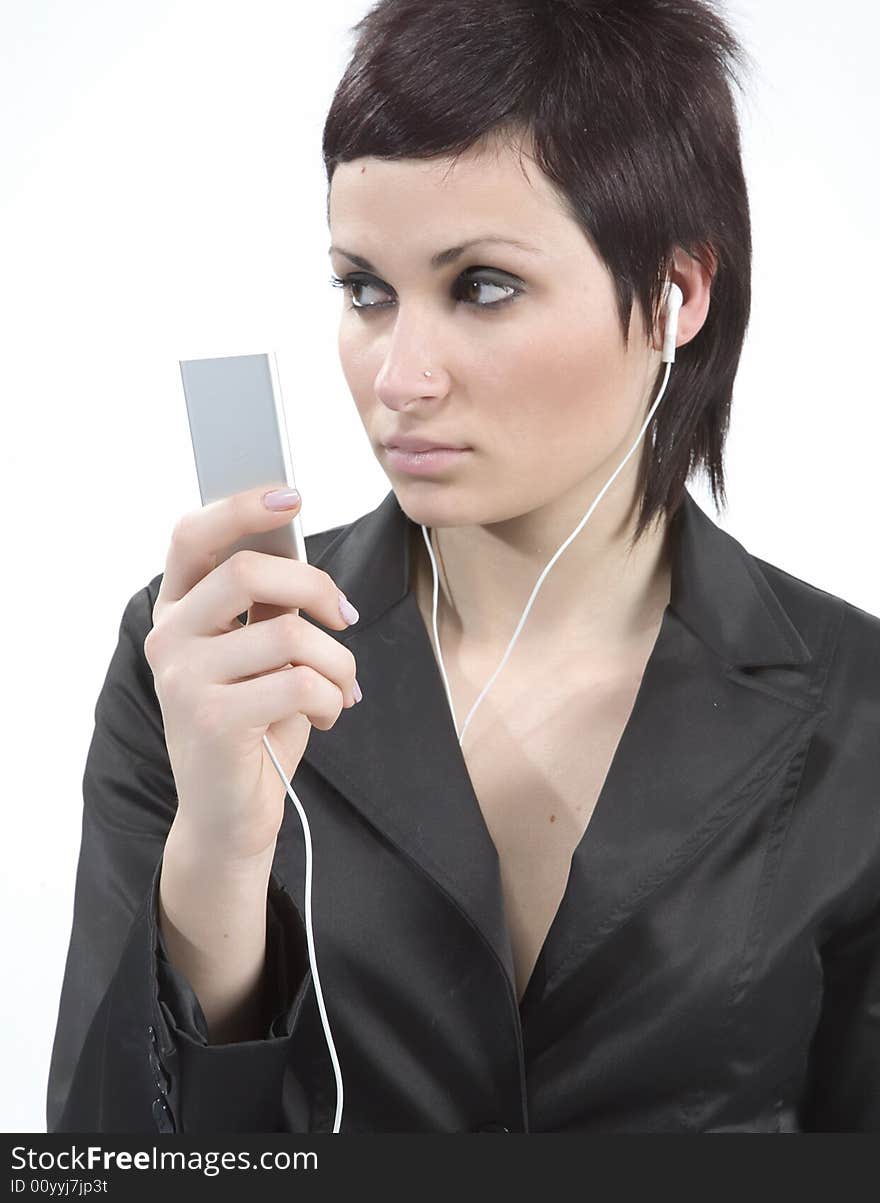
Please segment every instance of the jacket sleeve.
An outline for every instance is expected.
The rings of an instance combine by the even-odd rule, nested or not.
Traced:
[[[803,1130],[817,1132],[880,1132],[880,903],[878,899],[878,904],[867,916],[833,936],[822,949],[824,981],[823,1005],[810,1050],[808,1084],[802,1119]]]
[[[305,930],[299,911],[273,870],[267,895],[266,1034],[261,1040],[209,1046],[204,1015],[189,982],[168,962],[158,923],[158,892],[164,846],[178,804],[165,742],[162,718],[143,644],[152,622],[152,608],[159,577],[126,604],[112,658],[95,709],[95,724],[83,779],[83,812],[71,931],[59,1005],[46,1097],[47,1132],[309,1131],[309,1112],[303,1092],[289,1074],[281,1101],[291,1044],[311,981]]]

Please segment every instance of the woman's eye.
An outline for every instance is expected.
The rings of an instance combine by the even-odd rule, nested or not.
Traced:
[[[484,276],[464,275],[456,280],[453,290],[454,294],[479,309],[496,308],[516,298],[523,290],[508,282]],[[341,288],[351,296],[349,308],[359,310],[379,309],[386,308],[390,301],[364,301],[362,290],[374,289],[380,293],[389,294],[374,278],[359,274],[351,274],[343,278],[332,275],[330,281],[333,286]],[[490,297],[493,290],[504,295],[485,301],[474,300],[474,296],[487,295],[480,291],[487,289]]]
[[[368,301],[364,303],[362,290],[376,287],[370,279],[360,276],[350,275],[341,279],[335,276],[331,276],[331,282],[334,286],[342,288],[350,297],[350,308],[357,309],[367,309],[384,307],[385,302]]]

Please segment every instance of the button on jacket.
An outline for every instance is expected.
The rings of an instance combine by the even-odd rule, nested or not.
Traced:
[[[687,491],[671,525],[672,592],[633,707],[585,834],[573,854],[567,886],[520,1005],[517,1000],[498,860],[459,746],[433,649],[410,585],[410,522],[391,490],[375,511],[306,539],[309,562],[324,568],[359,609],[360,621],[343,632],[329,631],[355,655],[365,698],[326,732],[314,728],[292,784],[309,817],[314,854],[312,909],[319,975],[344,1082],[343,1132],[779,1132],[880,1131],[880,619],[753,556],[708,517]],[[204,1015],[188,982],[168,961],[156,920],[161,856],[177,803],[151,671],[142,653],[161,574],[129,600],[100,697],[84,777],[83,821],[72,927],[47,1091],[48,1131],[330,1132],[336,1108],[335,1079],[316,1000],[303,922],[305,855],[300,817],[289,802],[277,843],[267,900],[266,1020],[263,1039],[209,1045]]]

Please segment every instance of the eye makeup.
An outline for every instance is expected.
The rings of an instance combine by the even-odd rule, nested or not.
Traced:
[[[490,309],[494,310],[507,305],[516,300],[525,290],[512,282],[509,274],[496,269],[480,267],[468,269],[457,278],[453,285],[453,295],[459,295],[468,288],[492,288],[508,292],[500,299],[481,303],[464,296],[463,301],[474,308],[483,310]],[[385,309],[393,302],[380,302],[364,303],[358,300],[359,294],[355,291],[363,288],[372,287],[380,291],[391,292],[377,277],[364,272],[354,272],[342,277],[331,274],[330,281],[332,286],[342,288],[350,297],[349,309],[362,310]]]

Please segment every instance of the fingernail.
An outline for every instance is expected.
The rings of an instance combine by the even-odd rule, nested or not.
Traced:
[[[300,502],[301,498],[299,491],[292,488],[283,488],[267,492],[263,498],[264,505],[271,510],[281,510],[293,508]]]
[[[342,617],[346,623],[351,624],[356,623],[359,618],[359,613],[352,604],[347,600],[342,592],[338,590],[339,596],[339,609]]]
[[[355,679],[353,688],[353,692],[356,702],[360,702],[363,695],[356,678]]]

